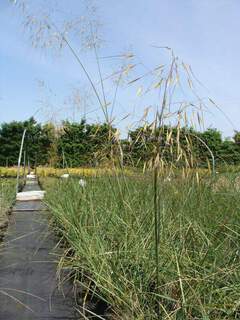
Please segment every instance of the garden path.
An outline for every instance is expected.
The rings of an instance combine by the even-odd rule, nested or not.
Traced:
[[[72,285],[66,281],[59,290],[56,276],[57,264],[59,260],[58,254],[55,248],[57,240],[48,225],[48,219],[46,209],[42,201],[38,200],[36,201],[17,201],[14,207],[10,221],[7,234],[0,248],[0,320],[5,320],[62,319],[79,319],[75,312],[74,305],[74,296],[72,290]],[[40,190],[38,183],[33,181],[26,185],[23,191]]]

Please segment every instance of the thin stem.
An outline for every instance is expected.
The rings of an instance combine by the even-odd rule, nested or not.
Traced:
[[[215,158],[213,153],[212,151],[206,143],[201,138],[194,134],[190,133],[188,134],[194,137],[200,141],[206,148],[209,152],[212,159],[212,174],[214,178],[216,171],[216,169]]]
[[[98,71],[100,80],[102,93],[103,97],[104,105],[104,113],[106,120],[106,121],[109,125],[109,118],[107,108],[107,102],[106,98],[105,91],[103,83],[103,79],[100,65],[99,60],[99,59],[96,46],[94,42],[94,51],[97,64]]]
[[[155,258],[156,278],[156,290],[158,294],[159,284],[159,239],[160,241],[159,232],[159,212],[158,203],[158,187],[157,180],[158,172],[157,167],[155,164],[154,171],[153,183],[154,191],[154,219],[155,239]],[[160,320],[160,306],[158,302],[157,304],[157,309],[158,317]]]
[[[88,72],[78,55],[74,49],[71,45],[67,38],[60,32],[55,24],[53,24],[53,25],[66,44],[69,49],[81,67],[87,78],[93,90],[100,105],[103,111],[104,111],[104,106],[99,95],[95,86]]]

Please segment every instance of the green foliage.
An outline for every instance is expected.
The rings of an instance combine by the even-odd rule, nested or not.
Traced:
[[[174,164],[181,166],[184,161],[188,161],[188,166],[192,167],[197,166],[206,166],[208,162],[212,161],[212,155],[214,156],[217,165],[228,164],[240,164],[240,138],[238,143],[237,133],[234,137],[234,141],[228,140],[230,139],[223,140],[219,130],[210,128],[202,132],[197,131],[192,128],[182,128],[163,126],[165,127],[155,130],[154,136],[150,127],[141,127],[129,132],[130,141],[128,144],[128,152],[131,153],[131,162],[135,165],[143,165],[143,163],[150,160],[153,155],[154,149],[158,142],[161,158],[167,162],[175,163],[178,157],[177,152],[177,148],[181,149],[183,156],[182,160]],[[126,162],[129,160],[126,156]]]
[[[240,132],[239,131],[235,131],[235,133],[233,137],[234,141],[236,144],[240,144]]]
[[[15,198],[15,193],[16,187],[15,180],[9,179],[0,178],[0,225],[3,221],[4,223],[7,219],[7,215],[6,214],[8,209],[13,202]],[[1,239],[1,229],[0,231],[0,241]]]
[[[31,164],[33,164],[36,162],[39,164],[45,164],[48,160],[48,150],[51,144],[51,140],[48,134],[47,128],[43,126],[43,127],[34,120],[34,118],[30,118],[29,120],[23,122],[19,121],[14,121],[9,123],[5,123],[1,125],[0,130],[0,165],[5,166],[5,165],[12,166],[17,164],[21,142],[23,132],[26,127],[27,130],[25,140],[24,149]]]
[[[160,222],[158,226],[160,234],[159,245],[159,287],[156,291],[154,247],[154,221],[152,209],[153,195],[153,187],[150,176],[139,174],[137,178],[121,176],[88,179],[85,189],[79,185],[78,180],[58,181],[44,185],[47,190],[47,202],[55,220],[55,225],[66,247],[66,252],[71,252],[71,259],[68,255],[61,261],[60,268],[67,267],[71,275],[81,282],[81,288],[88,288],[90,296],[94,294],[106,301],[112,308],[114,319],[216,319],[239,319],[240,314],[239,303],[240,257],[239,252],[240,233],[239,228],[240,219],[239,194],[239,178],[234,176],[219,176],[213,181],[207,178],[197,183],[192,179],[184,179],[172,176],[171,181],[164,179],[158,179],[158,190]],[[160,307],[160,318],[157,314],[157,303]]]
[[[83,120],[79,123],[71,123],[67,121],[63,123],[63,128],[60,136],[58,140],[58,154],[60,161],[64,167],[66,165],[70,167],[86,166],[96,166],[100,162],[104,161],[110,154],[111,141],[112,141],[110,134],[114,133],[114,129],[106,124],[87,124],[85,120]]]
[[[220,132],[216,129],[208,129],[203,132],[196,131],[192,128],[182,128],[166,126],[153,130],[150,126],[140,127],[134,130],[129,131],[129,139],[118,140],[116,136],[116,129],[106,123],[100,124],[89,124],[84,120],[72,123],[68,121],[63,122],[61,130],[57,129],[52,123],[41,125],[32,118],[27,121],[21,122],[14,121],[9,123],[2,124],[0,128],[0,166],[11,166],[17,164],[22,135],[25,128],[27,128],[24,149],[31,164],[49,165],[55,167],[63,167],[96,166],[114,158],[119,152],[119,145],[122,149],[122,154],[124,163],[131,166],[143,166],[146,162],[150,162],[155,156],[157,151],[163,161],[170,162],[178,166],[186,165],[190,167],[205,166],[212,161],[212,153],[216,161],[216,165],[231,164],[233,165],[240,164],[240,133],[236,131],[232,141],[228,139],[223,140]]]
[[[215,158],[218,159],[221,155],[222,140],[221,133],[216,129],[208,129],[202,133],[197,133],[197,134],[206,144],[212,152]],[[199,157],[203,163],[206,159],[210,159],[211,156],[205,145],[201,144],[201,142],[198,143],[198,149]]]

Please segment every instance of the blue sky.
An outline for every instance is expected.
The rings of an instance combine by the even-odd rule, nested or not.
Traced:
[[[239,84],[240,64],[239,60],[240,44],[238,37],[240,26],[239,14],[240,10],[240,4],[238,0],[133,0],[123,0],[119,1],[107,0],[97,0],[98,14],[103,24],[102,31],[104,42],[100,52],[100,56],[113,55],[126,51],[132,50],[136,53],[138,61],[142,61],[148,67],[164,62],[166,58],[160,51],[152,46],[168,46],[174,49],[175,54],[191,65],[199,80],[203,83],[207,90],[200,89],[201,95],[213,98],[232,121],[229,121],[223,114],[213,107],[205,117],[206,126],[217,127],[222,131],[224,136],[232,136],[234,128],[240,130],[240,95]],[[86,108],[89,113],[90,120],[103,119],[99,111],[90,112],[96,109],[96,102],[88,92],[86,80],[75,60],[67,50],[57,56],[49,50],[36,49],[32,47],[28,32],[22,26],[22,15],[20,11],[6,0],[2,0],[0,6],[0,71],[0,122],[25,119],[35,113],[39,108],[43,108],[35,116],[41,121],[46,121],[51,117],[79,119],[83,111],[74,112],[71,108],[72,94],[77,90],[84,91],[89,98]],[[134,110],[135,118],[129,118],[123,123],[126,125],[140,115],[148,102],[143,99],[140,103],[131,90],[122,90],[116,106],[116,116],[120,119],[130,111]],[[29,0],[32,12],[38,12],[39,6],[47,4],[46,10],[50,9],[50,4],[58,3],[59,12],[55,13],[54,17],[70,16],[72,12],[75,16],[84,14],[79,0],[46,1],[42,0],[35,1]],[[95,61],[92,53],[81,51],[75,37],[73,43],[94,79],[96,73]],[[103,74],[109,74],[118,64],[117,60],[103,61]],[[107,94],[112,90],[111,85],[107,84]]]

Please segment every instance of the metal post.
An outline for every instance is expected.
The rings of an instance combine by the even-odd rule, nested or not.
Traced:
[[[31,170],[30,165],[30,161],[28,156],[28,174],[30,174]]]
[[[37,164],[38,160],[37,153],[35,155],[35,165],[34,172],[36,176],[37,174]]]
[[[19,183],[20,169],[22,154],[23,147],[25,136],[27,129],[24,129],[24,131],[22,137],[21,145],[19,154],[18,163],[17,177],[16,188],[16,193],[18,193],[19,185]]]
[[[24,185],[26,181],[26,150],[24,150]]]

